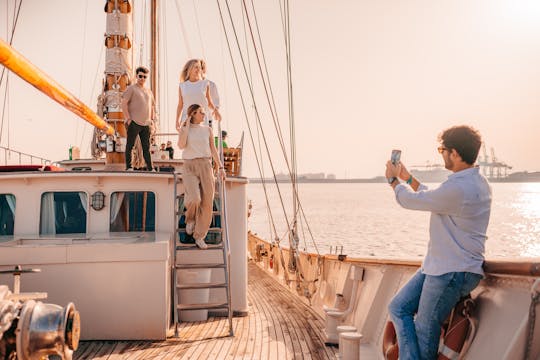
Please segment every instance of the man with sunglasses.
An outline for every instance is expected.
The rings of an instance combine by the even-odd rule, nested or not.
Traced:
[[[448,170],[453,172],[446,181],[432,191],[415,179],[401,163],[393,164],[390,160],[386,165],[386,176],[395,193],[397,202],[404,208],[431,212],[430,227],[430,236],[426,254],[421,267],[394,297],[389,305],[389,313],[397,334],[400,359],[435,359],[437,355],[441,326],[461,297],[466,296],[476,287],[483,276],[484,249],[491,208],[491,189],[486,179],[475,164],[482,142],[479,132],[468,126],[455,126],[442,132],[438,137],[441,145],[438,149]],[[451,358],[451,349],[443,346],[440,352]],[[399,179],[404,180],[407,184],[401,184]]]
[[[149,73],[148,69],[141,66],[136,69],[136,83],[128,86],[122,97],[122,111],[126,122],[127,130],[127,139],[125,155],[126,159],[126,170],[133,170],[132,165],[132,150],[137,136],[139,136],[141,141],[143,155],[148,171],[153,169],[150,151],[150,143],[151,127],[156,116],[154,98],[150,89],[144,86]]]

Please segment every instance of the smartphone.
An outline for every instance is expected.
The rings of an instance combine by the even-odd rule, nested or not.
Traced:
[[[400,162],[401,152],[401,150],[397,150],[393,149],[391,155],[391,162],[394,164],[396,164]]]

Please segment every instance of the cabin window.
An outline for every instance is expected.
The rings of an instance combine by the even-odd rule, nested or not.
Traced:
[[[10,194],[0,194],[0,236],[12,236],[14,230],[15,210],[16,200],[14,195]]]
[[[40,234],[44,235],[67,234],[86,233],[87,216],[88,206],[87,194],[83,192],[47,192],[42,194],[41,203],[40,228]]]
[[[151,232],[155,231],[155,194],[151,192],[142,192],[116,192],[111,195],[110,208],[111,208],[110,221],[110,232],[140,232],[142,231]]]

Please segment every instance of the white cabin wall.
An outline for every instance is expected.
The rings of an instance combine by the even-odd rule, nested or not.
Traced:
[[[41,199],[43,193],[51,191],[82,191],[86,193],[90,203],[93,192],[100,191],[105,192],[105,207],[98,212],[89,206],[87,220],[87,234],[109,233],[110,205],[110,195],[117,191],[151,191],[155,193],[156,201],[156,232],[174,232],[174,194],[172,185],[172,176],[168,174],[138,174],[134,176],[129,173],[107,174],[85,173],[65,173],[35,174],[29,173],[28,175],[9,178],[4,177],[1,179],[2,193],[10,193],[16,196],[15,224],[14,233],[15,237],[39,235],[39,230]]]

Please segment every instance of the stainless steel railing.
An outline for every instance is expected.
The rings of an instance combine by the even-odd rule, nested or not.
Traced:
[[[48,165],[52,165],[56,164],[56,162],[37,156],[19,151],[4,147],[0,145],[0,165],[31,165],[35,164]]]

